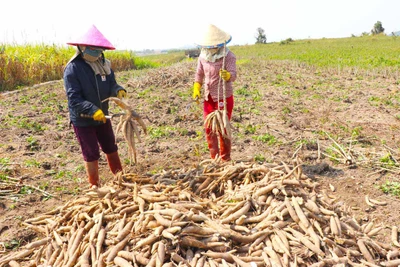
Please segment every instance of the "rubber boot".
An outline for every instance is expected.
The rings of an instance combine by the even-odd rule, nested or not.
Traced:
[[[119,172],[122,171],[122,167],[120,159],[118,153],[118,151],[108,154],[106,154],[107,161],[110,169],[111,171],[114,175]]]
[[[230,161],[231,159],[230,155],[231,153],[231,140],[227,138],[223,138],[222,136],[219,137],[220,143],[220,156],[223,161]]]
[[[209,150],[211,158],[214,159],[219,152],[218,145],[218,138],[216,134],[212,133],[210,129],[207,129],[206,132],[206,138],[208,145]]]
[[[85,162],[85,166],[88,177],[88,181],[89,181],[91,187],[95,186],[100,187],[99,173],[98,166],[98,160],[90,162]]]

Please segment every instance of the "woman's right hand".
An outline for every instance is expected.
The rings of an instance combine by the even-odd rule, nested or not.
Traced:
[[[201,86],[203,85],[199,84],[201,83],[195,82],[193,86],[193,100],[197,100],[200,99],[201,95],[200,90],[201,90]]]
[[[93,115],[93,119],[97,121],[103,121],[101,122],[106,123],[106,118],[102,110],[100,109],[98,109]]]

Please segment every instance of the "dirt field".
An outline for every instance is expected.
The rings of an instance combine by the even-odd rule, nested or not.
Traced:
[[[396,117],[400,103],[398,81],[391,77],[371,72],[358,72],[330,70],[320,70],[290,62],[242,61],[238,59],[238,78],[234,85],[235,91],[235,105],[232,122],[234,126],[232,156],[233,161],[246,160],[291,163],[296,155],[302,160],[304,173],[320,184],[320,188],[350,207],[356,219],[363,222],[374,220],[377,225],[400,226],[400,198],[382,192],[380,187],[388,182],[400,182],[398,165],[399,153],[399,121]],[[81,195],[88,185],[79,146],[69,125],[67,104],[62,81],[56,81],[0,95],[0,256],[33,240],[38,234],[26,229],[22,223],[25,219],[37,216],[58,206],[70,199]],[[130,164],[127,154],[127,148],[121,133],[117,137],[120,155],[127,173],[153,174],[169,170],[194,168],[200,161],[209,158],[202,126],[202,108],[191,100],[191,85],[193,81],[195,61],[154,70],[117,73],[117,79],[128,91],[127,103],[137,112],[142,115],[149,130],[148,136],[142,136],[143,142],[137,144],[138,164]],[[104,184],[113,179],[103,155],[100,161],[101,178]],[[388,202],[386,206],[369,207],[364,199],[366,195],[373,199]],[[391,232],[387,228],[380,237],[386,241]],[[119,112],[117,107],[111,103],[112,111]],[[338,154],[341,147],[346,155]],[[112,119],[115,127],[119,119]]]

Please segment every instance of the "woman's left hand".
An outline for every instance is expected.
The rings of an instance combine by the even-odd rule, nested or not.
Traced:
[[[226,81],[227,81],[229,80],[231,76],[230,72],[229,72],[226,70],[221,69],[219,72],[220,77]]]
[[[117,97],[120,99],[125,98],[127,94],[125,90],[119,90],[117,94]]]

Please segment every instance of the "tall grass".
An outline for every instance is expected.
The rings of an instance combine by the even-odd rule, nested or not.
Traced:
[[[53,45],[24,45],[24,46],[0,44],[0,91],[15,90],[23,86],[28,86],[48,81],[62,79],[63,74],[63,70],[66,64],[76,51],[74,47],[60,47]],[[142,60],[136,65],[134,53],[126,51],[105,51],[106,58],[110,59],[112,63],[112,68],[116,71],[128,70],[138,68],[151,67],[155,64],[147,64]]]
[[[18,46],[2,45],[0,57],[0,90],[8,90],[20,86],[52,80],[59,79],[62,67],[65,63],[64,58],[66,58],[65,51],[61,50],[54,46],[26,46],[22,47]]]

